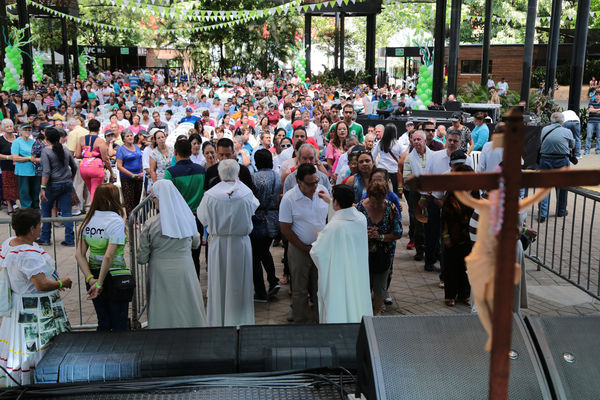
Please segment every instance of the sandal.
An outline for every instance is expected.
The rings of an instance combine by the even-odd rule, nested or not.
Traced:
[[[284,275],[281,279],[280,277],[279,284],[282,285],[287,285],[288,283],[288,279],[286,275]]]
[[[444,301],[446,305],[447,306],[451,307],[455,306],[455,300],[453,299],[445,299]]]

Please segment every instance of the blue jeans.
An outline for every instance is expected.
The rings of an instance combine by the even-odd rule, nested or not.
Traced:
[[[576,121],[568,121],[564,122],[563,127],[568,129],[572,132],[575,142],[574,154],[577,158],[581,156],[581,136],[580,138],[581,130],[580,123]]]
[[[599,141],[600,133],[600,122],[588,122],[587,127],[587,133],[585,149],[585,154],[589,153],[591,146],[592,136],[596,135],[596,152],[600,154],[600,139]]]
[[[56,201],[58,202],[58,206],[62,216],[67,217],[71,217],[71,199],[73,187],[72,182],[56,183],[49,182],[45,190],[45,194],[48,201],[42,201],[42,217],[50,217],[53,206]],[[68,244],[74,244],[74,237],[73,222],[64,222],[65,230],[65,237],[64,241]],[[43,223],[40,240],[44,242],[50,242],[51,227],[49,223]]]
[[[567,157],[561,158],[553,158],[542,156],[540,160],[540,169],[545,170],[556,169],[570,165],[569,159]],[[564,189],[556,188],[557,196],[557,207],[556,216],[562,216],[566,214],[567,196],[567,191]],[[548,217],[548,212],[549,196],[548,196],[542,200],[539,205],[539,217]]]
[[[19,188],[19,192],[20,208],[30,208],[39,209],[39,196],[40,192],[41,176],[25,176],[17,175],[18,184]]]

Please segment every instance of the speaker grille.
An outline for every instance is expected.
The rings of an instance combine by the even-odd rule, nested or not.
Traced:
[[[548,368],[552,383],[558,399],[576,399],[580,400],[600,398],[600,381],[598,371],[598,360],[600,360],[600,339],[598,335],[600,331],[600,317],[528,317],[536,340],[540,347],[542,357]]]
[[[374,370],[374,382],[380,382],[377,391],[377,399],[485,399],[488,395],[489,355],[484,349],[486,334],[477,317],[472,315],[455,315],[451,316],[415,316],[364,318]],[[521,321],[515,318],[512,339],[512,349],[517,353],[517,358],[511,361],[511,366],[509,399],[537,399],[550,398],[550,394],[535,354]],[[365,383],[360,381],[360,387],[364,389]]]

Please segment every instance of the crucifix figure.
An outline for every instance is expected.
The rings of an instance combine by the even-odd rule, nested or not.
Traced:
[[[489,399],[504,400],[508,399],[509,367],[509,355],[512,329],[512,315],[513,287],[520,273],[516,268],[515,254],[518,226],[518,212],[543,198],[549,189],[543,190],[519,202],[519,192],[521,188],[538,188],[567,187],[600,184],[600,170],[586,170],[570,171],[566,168],[558,170],[521,172],[521,159],[525,130],[522,113],[514,107],[504,115],[506,126],[501,141],[511,147],[510,151],[503,151],[502,171],[485,173],[454,172],[450,178],[448,174],[434,175],[423,175],[411,178],[405,183],[413,190],[427,191],[440,190],[453,190],[460,201],[473,208],[477,208],[480,212],[477,243],[467,260],[475,270],[483,275],[472,277],[469,269],[469,280],[482,280],[484,284],[473,289],[478,303],[484,304],[483,308],[478,304],[481,319],[485,328],[491,335],[491,349],[489,391]],[[482,201],[476,201],[462,191],[470,191],[475,189],[503,192],[503,216],[495,219],[490,207],[493,203]],[[490,222],[499,224],[497,232],[490,232]],[[484,275],[486,267],[490,274],[487,279]],[[475,287],[480,283],[473,281]]]

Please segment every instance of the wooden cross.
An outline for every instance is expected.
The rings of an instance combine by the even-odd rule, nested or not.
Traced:
[[[489,400],[507,400],[508,393],[510,361],[508,356],[511,342],[514,275],[518,222],[519,192],[521,188],[569,187],[600,184],[600,170],[583,170],[571,171],[565,169],[521,172],[521,157],[524,141],[525,128],[522,113],[516,107],[504,114],[505,126],[503,143],[510,151],[503,151],[502,173],[479,173],[459,172],[453,173],[451,179],[447,174],[412,176],[405,184],[413,190],[427,191],[452,190],[462,190],[469,191],[478,189],[491,190],[498,188],[500,178],[504,178],[505,202],[502,228],[497,237],[497,245],[494,286],[492,342],[489,383]]]

